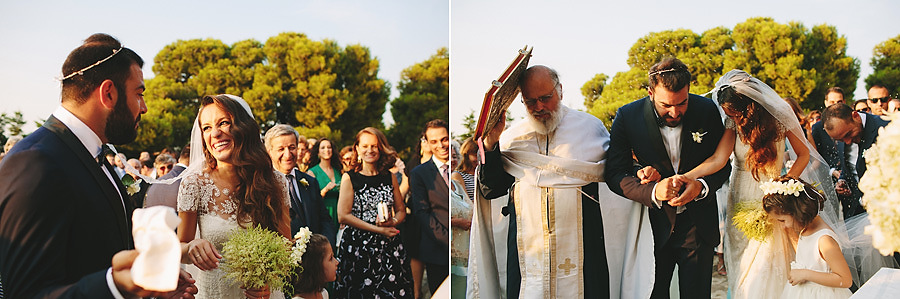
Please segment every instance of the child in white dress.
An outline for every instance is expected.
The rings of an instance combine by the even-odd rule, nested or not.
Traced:
[[[760,186],[764,191],[763,208],[776,223],[786,229],[799,233],[799,238],[797,242],[795,260],[791,263],[787,284],[780,298],[849,298],[851,294],[849,287],[852,281],[851,272],[836,240],[836,235],[818,214],[825,199],[814,187],[798,179],[783,176]]]

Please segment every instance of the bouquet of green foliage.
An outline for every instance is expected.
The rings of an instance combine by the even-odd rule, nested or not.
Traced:
[[[732,218],[733,223],[737,229],[743,232],[748,239],[752,239],[760,241],[765,241],[766,237],[772,234],[773,228],[772,223],[768,221],[768,216],[764,209],[761,201],[744,201],[736,204],[735,208],[735,212]]]
[[[221,265],[226,274],[227,278],[236,280],[246,288],[259,288],[267,286],[273,291],[279,291],[291,286],[290,282],[294,267],[297,266],[296,259],[292,254],[294,243],[274,232],[258,226],[239,230],[231,235],[229,240],[224,243],[222,253],[223,259]]]

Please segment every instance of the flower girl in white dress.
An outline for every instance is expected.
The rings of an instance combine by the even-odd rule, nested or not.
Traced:
[[[799,238],[797,242],[795,259],[791,264],[788,280],[780,298],[849,298],[851,293],[848,288],[852,281],[851,273],[837,240],[837,236],[818,214],[825,199],[814,187],[800,180],[783,176],[760,186],[764,193],[763,208],[776,223],[799,233]]]

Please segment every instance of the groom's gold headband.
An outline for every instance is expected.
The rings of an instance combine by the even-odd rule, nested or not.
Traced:
[[[119,45],[121,46],[117,49],[112,50],[112,54],[90,65],[63,77],[59,80],[62,81],[68,79],[77,75],[83,75],[84,72],[91,69],[92,68],[97,66],[113,57],[123,49],[123,46]]]
[[[649,78],[650,77],[664,73],[676,71],[680,71],[682,69],[673,68],[669,68],[671,69],[659,70],[648,73]]]

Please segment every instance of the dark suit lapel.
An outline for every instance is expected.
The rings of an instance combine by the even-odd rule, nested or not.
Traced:
[[[697,152],[696,144],[693,139],[692,134],[694,132],[699,132],[698,124],[703,123],[692,112],[697,110],[694,106],[698,105],[692,99],[689,93],[688,108],[682,118],[681,146],[679,169],[676,173],[684,173],[691,170],[695,165],[687,159]]]
[[[120,190],[116,189],[122,183],[117,181],[117,187],[111,186],[108,178],[99,167],[98,163],[84,147],[80,140],[72,133],[72,131],[56,118],[52,114],[43,126],[55,134],[73,151],[85,168],[93,177],[98,184],[105,195],[105,199],[113,211],[123,238],[127,243],[125,248],[132,248],[131,235],[130,219],[124,215],[130,215],[130,211],[126,214],[122,204],[124,201],[126,210],[133,205],[129,203],[130,198],[124,197],[120,198]],[[115,172],[109,169],[111,174],[115,174]]]
[[[293,169],[292,172],[294,176],[294,182],[288,182],[297,185],[297,201],[292,201],[292,207],[296,213],[304,215],[304,219],[306,220],[305,226],[309,227],[311,222],[310,219],[310,214],[308,213],[310,202],[309,195],[302,191],[307,189],[299,182],[303,177],[297,169]]]
[[[661,165],[664,169],[660,169],[659,173],[674,173],[674,169],[672,167],[672,163],[667,153],[659,130],[659,126],[657,123],[657,118],[652,102],[648,96],[645,99],[643,112],[644,120],[647,130],[649,142],[653,148],[653,152],[662,157],[661,161],[666,162]],[[665,171],[669,169],[669,172]]]

